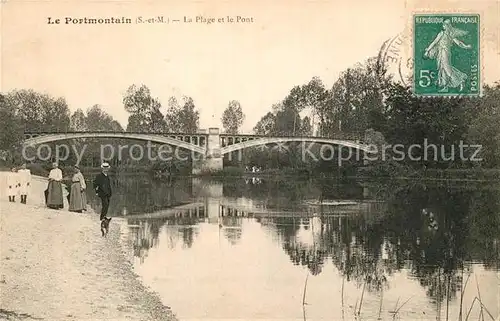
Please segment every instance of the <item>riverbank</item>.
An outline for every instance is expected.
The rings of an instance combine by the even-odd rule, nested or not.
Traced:
[[[101,236],[98,215],[94,213],[81,214],[47,209],[43,203],[43,192],[46,183],[43,179],[34,177],[27,205],[17,203],[9,203],[5,194],[5,173],[0,173],[0,236],[1,240],[0,289],[0,319],[15,320],[35,319],[64,320],[102,319],[107,320],[176,320],[170,309],[162,304],[158,296],[144,287],[132,270],[132,266],[120,244],[120,231],[118,225],[111,223],[108,239]]]

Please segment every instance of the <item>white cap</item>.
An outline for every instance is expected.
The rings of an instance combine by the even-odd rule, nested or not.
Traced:
[[[102,162],[101,168],[110,168],[110,167],[109,163],[105,162],[103,164]]]

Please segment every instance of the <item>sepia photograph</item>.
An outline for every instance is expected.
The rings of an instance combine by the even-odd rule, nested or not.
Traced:
[[[500,321],[500,0],[126,0],[2,0],[0,10],[0,320],[25,321],[133,320],[198,321]]]

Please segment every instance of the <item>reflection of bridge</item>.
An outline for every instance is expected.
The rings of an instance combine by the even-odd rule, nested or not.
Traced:
[[[379,203],[367,202],[350,202],[349,204],[332,206],[308,203],[306,202],[293,211],[273,209],[269,208],[265,203],[245,198],[229,198],[223,196],[223,184],[211,182],[207,183],[195,178],[193,179],[194,195],[195,200],[191,203],[177,206],[152,213],[127,215],[126,219],[164,218],[188,218],[200,221],[206,221],[212,223],[218,223],[220,218],[227,217],[300,217],[302,218],[313,217],[320,215],[337,216],[346,216],[362,214],[369,214],[379,210]]]
[[[281,144],[291,142],[315,143],[317,144],[343,146],[349,148],[360,150],[364,152],[370,152],[368,145],[362,143],[362,138],[359,134],[343,133],[335,134],[335,137],[290,137],[284,136],[278,137],[253,135],[233,134],[221,134],[218,128],[210,128],[207,133],[206,131],[191,134],[185,133],[157,133],[135,132],[110,132],[98,131],[64,132],[25,132],[24,137],[25,137],[24,146],[29,146],[63,140],[86,138],[109,138],[130,139],[146,141],[173,146],[188,150],[195,153],[203,155],[203,160],[194,162],[193,172],[198,172],[203,169],[218,170],[222,169],[223,165],[222,159],[223,155],[248,148],[270,144]]]
[[[329,209],[322,212],[317,208],[309,206],[304,206],[304,211],[298,210],[291,211],[281,210],[273,210],[263,206],[243,206],[236,204],[231,200],[221,200],[213,202],[208,196],[206,202],[195,202],[183,205],[173,207],[151,213],[129,215],[125,217],[130,219],[153,218],[183,217],[190,218],[207,218],[209,222],[216,222],[219,217],[231,216],[238,217],[279,217],[294,216],[307,218],[317,216],[321,214],[331,216],[344,216],[363,213],[370,210],[370,208],[380,203],[361,202],[354,205],[342,206],[338,206],[333,210],[333,206]],[[216,202],[217,207],[209,206]]]

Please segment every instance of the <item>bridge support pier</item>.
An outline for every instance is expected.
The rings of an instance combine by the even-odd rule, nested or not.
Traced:
[[[204,198],[205,212],[207,216],[209,223],[218,223],[219,220],[221,203],[220,201],[223,196],[223,184],[216,182],[209,182],[203,181],[197,177],[192,179],[193,194],[198,198]]]
[[[221,152],[220,139],[220,135],[219,128],[209,128],[206,150],[206,154],[200,159],[193,159],[192,173],[197,174],[201,173],[205,171],[219,171],[223,169],[223,158]]]

